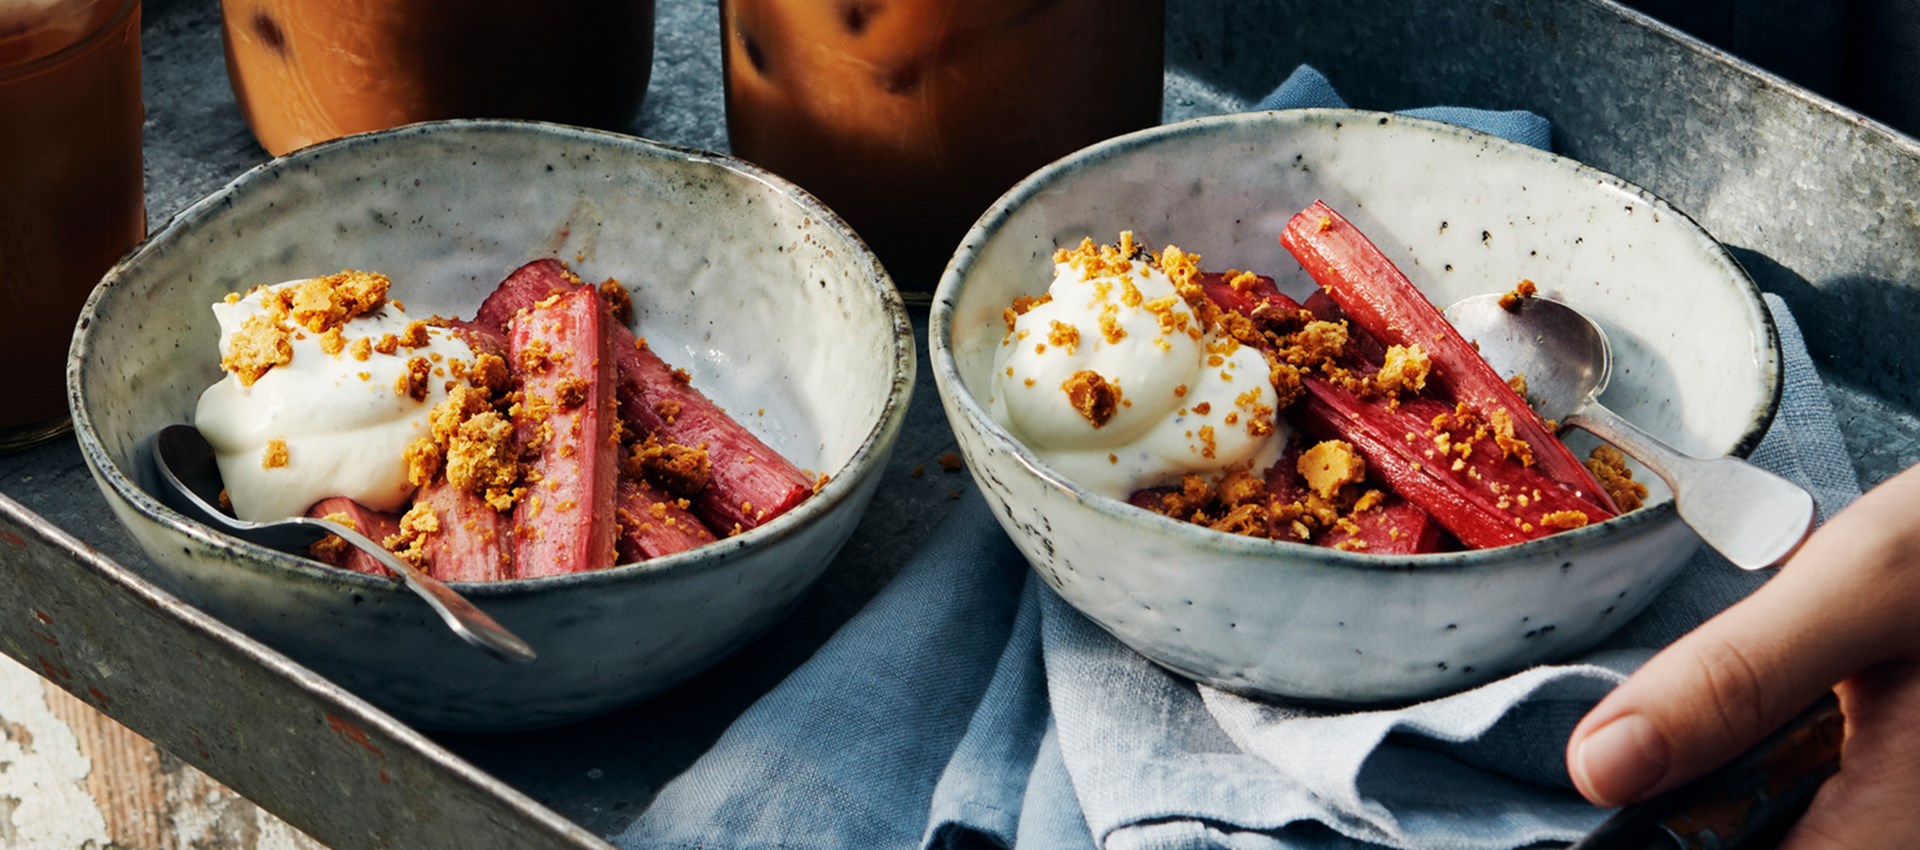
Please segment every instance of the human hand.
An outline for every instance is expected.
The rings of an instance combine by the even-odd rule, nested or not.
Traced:
[[[1918,465],[1880,485],[1818,530],[1778,574],[1761,588],[1659,653],[1591,711],[1573,731],[1565,757],[1578,790],[1598,805],[1618,806],[1649,798],[1696,778],[1746,750],[1832,687],[1847,718],[1840,773],[1824,785],[1803,817],[1780,845],[1787,850],[1855,850],[1920,846],[1920,696],[1920,470]]]

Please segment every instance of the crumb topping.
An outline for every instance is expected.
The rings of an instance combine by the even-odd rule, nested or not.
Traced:
[[[354,270],[344,270],[335,274],[307,280],[286,289],[273,291],[285,305],[286,311],[297,325],[317,334],[342,325],[348,321],[377,309],[385,303],[390,282],[386,275]]]
[[[222,369],[235,375],[242,386],[250,386],[275,366],[287,364],[292,358],[291,331],[282,325],[270,314],[250,316],[243,324],[240,330],[233,334],[220,363]]]
[[[703,490],[711,480],[712,460],[704,447],[691,447],[659,440],[656,435],[648,435],[645,439],[634,445],[623,462],[623,469],[628,475],[640,477],[676,496],[691,496]]]
[[[382,545],[403,560],[416,567],[424,567],[428,559],[429,536],[442,530],[439,518],[427,502],[416,502],[400,520],[399,530],[382,541]]]
[[[1521,305],[1525,300],[1537,296],[1537,285],[1529,279],[1521,279],[1512,290],[1502,295],[1498,301],[1499,306],[1510,312],[1518,312]]]
[[[431,360],[423,356],[414,356],[407,361],[405,370],[395,379],[395,393],[407,396],[416,401],[425,401],[430,392],[430,383],[432,368]]]
[[[1116,413],[1121,401],[1121,392],[1117,383],[1111,382],[1092,370],[1080,370],[1067,379],[1062,385],[1073,408],[1096,429],[1105,425]]]
[[[631,325],[633,318],[633,307],[631,294],[617,279],[608,278],[598,285],[598,292],[611,317],[620,325]]]
[[[1333,499],[1343,487],[1360,482],[1365,478],[1366,464],[1350,443],[1339,440],[1326,440],[1301,453],[1297,466],[1298,471],[1305,479],[1311,491],[1322,499]]]
[[[286,440],[282,437],[275,437],[268,441],[263,452],[261,466],[266,469],[283,468],[289,464],[289,452]]]
[[[1624,455],[1611,445],[1602,444],[1594,447],[1585,464],[1622,513],[1637,509],[1644,504],[1648,492],[1645,485],[1633,480],[1631,470],[1627,467]]]
[[[1386,350],[1383,364],[1374,377],[1377,390],[1381,395],[1391,398],[1398,398],[1404,393],[1416,393],[1424,389],[1431,367],[1431,360],[1419,344],[1407,346],[1393,345]]]

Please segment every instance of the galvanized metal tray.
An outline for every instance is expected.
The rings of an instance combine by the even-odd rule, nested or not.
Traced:
[[[800,662],[881,586],[969,482],[935,462],[953,443],[924,374],[905,431],[873,506],[851,543],[790,620],[735,658],[666,695],[614,716],[558,730],[498,736],[429,735],[407,727],[270,650],[181,603],[147,579],[151,568],[110,515],[69,439],[0,462],[0,649],[335,848],[601,848],[750,703]],[[1168,6],[1168,114],[1176,118],[1254,101],[1300,61],[1319,65],[1356,105],[1383,108],[1449,103],[1531,109],[1553,119],[1558,149],[1662,194],[1728,245],[1764,288],[1785,296],[1803,325],[1864,483],[1875,483],[1920,457],[1920,383],[1903,323],[1920,312],[1920,144],[1606,0],[1473,0],[1409,4],[1382,0],[1332,5],[1291,0],[1181,0]],[[247,133],[223,76],[216,5],[204,0],[147,0],[145,29],[148,211],[160,220],[265,158]],[[637,134],[724,150],[716,5],[704,0],[661,0],[655,80]]]

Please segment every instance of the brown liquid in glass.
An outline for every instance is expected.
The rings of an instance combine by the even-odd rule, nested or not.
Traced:
[[[1087,144],[1159,122],[1161,111],[1164,12],[1161,0],[722,0],[722,30],[729,134],[734,153],[799,183],[844,217],[877,252],[903,292],[930,293],[945,263],[973,221],[1003,192],[1037,167]]]
[[[76,319],[86,298],[108,268],[145,233],[142,188],[139,11],[137,2],[83,0],[65,5],[67,25],[0,27],[0,312],[9,326],[0,336],[0,368],[7,376],[5,398],[0,404],[0,450],[22,448],[66,430],[65,365]]]
[[[426,120],[453,118],[532,118],[620,129],[636,118],[652,70],[653,0],[221,0],[230,81],[245,116],[262,146],[275,155],[331,138]]]

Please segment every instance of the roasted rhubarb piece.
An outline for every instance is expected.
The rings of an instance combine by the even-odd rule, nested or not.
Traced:
[[[614,564],[614,494],[618,464],[608,317],[592,289],[575,289],[555,295],[514,316],[509,335],[509,362],[518,380],[522,396],[514,412],[514,424],[526,462],[526,489],[514,508],[513,564],[517,577],[531,578],[600,569]]]
[[[1524,541],[1612,517],[1503,451],[1494,428],[1468,411],[1429,399],[1363,399],[1320,377],[1306,380],[1306,393],[1291,411],[1295,422],[1310,434],[1347,440],[1365,457],[1370,470],[1471,548],[1485,548]]]
[[[509,274],[482,303],[478,309],[473,323],[505,332],[516,315],[523,310],[528,310],[555,293],[586,286],[564,266],[555,259],[542,259],[526,263]]]
[[[810,478],[729,416],[688,382],[687,373],[671,368],[639,340],[617,328],[615,338],[621,418],[637,433],[655,434],[660,440],[706,450],[712,467],[708,485],[692,496],[693,509],[717,534],[726,535],[760,526],[804,501],[814,490]]]
[[[1538,416],[1478,354],[1427,299],[1357,228],[1321,201],[1291,218],[1279,240],[1355,323],[1385,345],[1420,345],[1431,356],[1436,376],[1451,396],[1490,420],[1503,417],[1511,423],[1512,447],[1521,453],[1523,463],[1535,464],[1551,479],[1564,485],[1581,501],[1593,506],[1596,521],[1617,512],[1606,493],[1579,460],[1559,442]]]
[[[1316,437],[1345,440],[1363,456],[1371,473],[1387,483],[1393,491],[1472,548],[1484,548],[1531,539],[1613,516],[1521,460],[1509,420],[1497,413],[1487,418],[1470,409],[1404,391],[1391,395],[1378,392],[1380,360],[1395,360],[1361,329],[1350,329],[1347,350],[1334,360],[1336,376],[1310,370],[1300,375],[1304,393],[1290,410],[1293,421]],[[1302,307],[1267,283],[1244,284],[1236,293],[1208,287],[1208,297],[1227,309],[1245,312],[1260,327],[1289,317],[1300,322]],[[1321,303],[1316,319],[1338,321],[1340,317],[1334,306]]]
[[[378,543],[384,543],[387,537],[396,533],[400,526],[400,517],[394,514],[372,510],[345,497],[329,497],[316,503],[306,512],[308,517],[327,519],[343,524]],[[314,558],[335,567],[378,576],[390,575],[390,571],[371,555],[337,537],[330,535],[310,546],[310,554]]]
[[[1379,555],[1406,555],[1441,551],[1445,541],[1444,531],[1426,512],[1397,495],[1380,489],[1361,488],[1344,510],[1336,508],[1339,503],[1316,495],[1299,469],[1302,450],[1300,435],[1296,433],[1279,462],[1267,473],[1266,480],[1275,538],[1307,542],[1320,546]]]
[[[482,496],[463,491],[443,477],[420,489],[415,496],[415,506],[425,505],[434,514],[434,530],[426,533],[423,546],[424,566],[432,576],[443,581],[495,581],[514,577],[511,559],[512,515],[495,510]]]
[[[810,496],[815,482],[688,383],[686,373],[672,368],[622,324],[609,323],[617,363],[615,368],[621,417],[634,436],[652,435],[663,442],[706,450],[713,465],[708,486],[688,495],[697,514],[717,533],[723,535],[754,528],[782,514]],[[554,260],[541,260],[524,265],[511,274],[482,305],[475,320],[483,324],[505,321],[558,291],[591,289]]]
[[[617,550],[620,563],[630,563],[677,553],[715,540],[714,535],[680,501],[660,492],[643,480],[624,477],[619,482],[617,494],[619,528]]]

